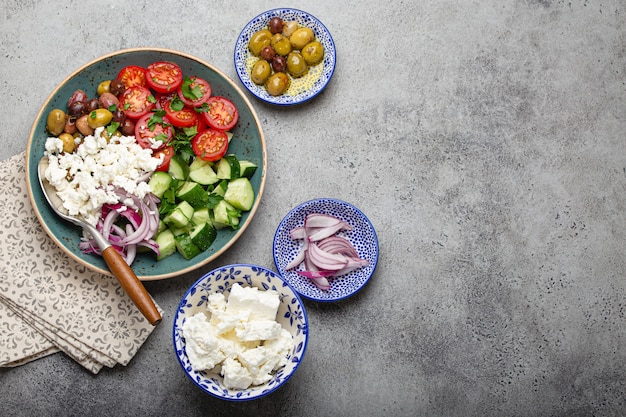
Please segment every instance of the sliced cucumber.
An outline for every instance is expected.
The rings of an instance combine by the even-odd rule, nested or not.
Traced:
[[[208,200],[208,196],[206,192],[203,187],[199,183],[191,181],[187,181],[176,191],[176,197],[180,200],[188,202],[194,209],[200,208],[207,205],[206,204]]]
[[[169,226],[169,230],[173,233],[174,237],[181,236],[179,235],[185,234],[189,234],[193,227],[192,223],[190,222],[182,228],[170,227]]]
[[[215,215],[213,210],[209,210],[210,221],[213,226],[216,230],[220,230],[230,226],[227,224],[220,223],[215,220]]]
[[[223,179],[234,179],[240,177],[240,167],[238,159],[234,155],[230,154],[231,155],[226,155],[216,162],[216,173],[218,178]]]
[[[250,161],[245,160],[241,160],[239,161],[240,167],[240,176],[242,177],[251,178],[254,174],[258,166],[252,162]]]
[[[189,179],[197,183],[204,185],[210,185],[218,182],[220,179],[216,174],[211,165],[210,164],[194,169],[190,166]],[[200,160],[200,158],[196,158],[193,162]]]
[[[187,163],[178,155],[174,155],[170,161],[170,165],[168,169],[168,173],[174,178],[180,180],[186,180],[189,174],[189,167]]]
[[[170,186],[173,180],[172,176],[168,172],[156,171],[152,175],[148,183],[150,187],[152,193],[159,198],[161,198],[165,192]]]
[[[189,166],[190,173],[196,170],[201,169],[207,166],[212,166],[212,162],[206,161],[200,158],[195,158],[191,164]]]
[[[214,241],[217,235],[216,229],[210,223],[206,222],[194,227],[191,231],[189,235],[192,241],[200,250],[204,251],[209,248]]]
[[[245,177],[234,179],[229,182],[224,196],[224,200],[239,210],[248,211],[251,209],[254,201],[254,191],[249,179]]]
[[[186,259],[190,259],[196,256],[202,252],[200,248],[193,243],[189,234],[185,233],[174,237],[175,241],[176,247],[179,253]]]
[[[185,227],[190,221],[193,215],[194,211],[193,207],[186,201],[181,201],[171,213],[165,216],[163,220],[168,226],[179,229]]]
[[[217,204],[213,210],[215,222],[220,224],[229,226],[234,229],[238,227],[241,214],[241,212],[235,208],[230,204],[224,200],[222,200]]]
[[[229,181],[227,180],[223,180],[218,184],[216,185],[214,189],[209,193],[212,194],[218,195],[223,197],[224,196],[228,186]]]
[[[175,239],[173,234],[171,230],[166,229],[156,235],[155,240],[158,245],[159,249],[159,253],[156,258],[158,262],[159,261],[175,253],[177,249]]]
[[[194,211],[191,221],[192,225],[199,225],[203,223],[210,222],[210,212],[207,206]]]

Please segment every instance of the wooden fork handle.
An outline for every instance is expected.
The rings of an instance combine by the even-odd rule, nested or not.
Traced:
[[[153,326],[161,322],[162,318],[153,300],[130,266],[126,262],[114,247],[110,246],[103,250],[102,255],[110,270],[120,283],[123,288],[141,312]]]

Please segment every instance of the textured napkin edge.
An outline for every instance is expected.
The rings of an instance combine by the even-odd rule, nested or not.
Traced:
[[[0,300],[6,305],[28,325],[43,335],[54,344],[57,348],[79,364],[96,375],[102,368],[105,365],[94,358],[93,350],[89,348],[82,350],[72,338],[64,339],[58,335],[51,329],[46,327],[41,320],[35,320],[31,314],[0,295]]]
[[[18,367],[37,360],[48,356],[57,353],[62,352],[57,346],[53,346],[46,349],[22,358],[12,361],[0,363],[0,368],[11,368]]]
[[[21,329],[22,333],[26,328],[32,331],[30,343],[26,346],[22,346],[23,350],[20,352],[14,351],[12,352],[8,344],[12,342],[17,344],[18,342],[10,338],[4,338],[0,340],[0,367],[17,367],[52,354],[60,352],[60,349],[54,344],[50,340],[27,323],[8,306],[0,300],[0,318],[4,319],[2,325],[9,329]]]

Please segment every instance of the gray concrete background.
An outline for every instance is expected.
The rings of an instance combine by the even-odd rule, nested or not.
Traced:
[[[31,124],[45,98],[71,71],[103,54],[128,47],[153,46],[177,49],[209,61],[238,82],[231,58],[236,37],[248,20],[267,9],[283,6],[305,9],[320,19],[332,32],[338,51],[337,71],[328,89],[308,105],[290,109],[270,107],[252,99],[266,132],[269,166],[266,190],[258,213],[242,239],[224,256],[196,272],[170,280],[147,283],[147,287],[165,311],[165,318],[129,366],[105,370],[94,377],[60,353],[16,369],[0,370],[0,414],[15,416],[137,415],[344,416],[626,416],[626,284],[624,279],[626,240],[626,4],[622,1],[401,1],[231,2],[220,0],[202,2],[92,1],[55,2],[3,0],[0,9],[0,88],[5,108],[0,114],[0,160],[24,151]],[[311,339],[304,362],[286,387],[260,401],[232,404],[204,395],[184,376],[174,356],[170,337],[173,311],[188,286],[206,271],[227,263],[246,262],[274,268],[271,251],[274,230],[284,215],[299,202],[318,197],[337,197],[357,205],[376,225],[382,253],[376,274],[364,290],[348,300],[332,304],[305,303],[311,322]]]

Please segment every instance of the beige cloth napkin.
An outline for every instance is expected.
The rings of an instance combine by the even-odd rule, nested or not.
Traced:
[[[115,278],[94,272],[72,260],[48,237],[37,219],[27,194],[25,167],[25,152],[0,162],[0,367],[18,366],[53,353],[62,351],[94,374],[99,372],[104,366],[127,365],[154,329],[139,311],[121,287]]]

